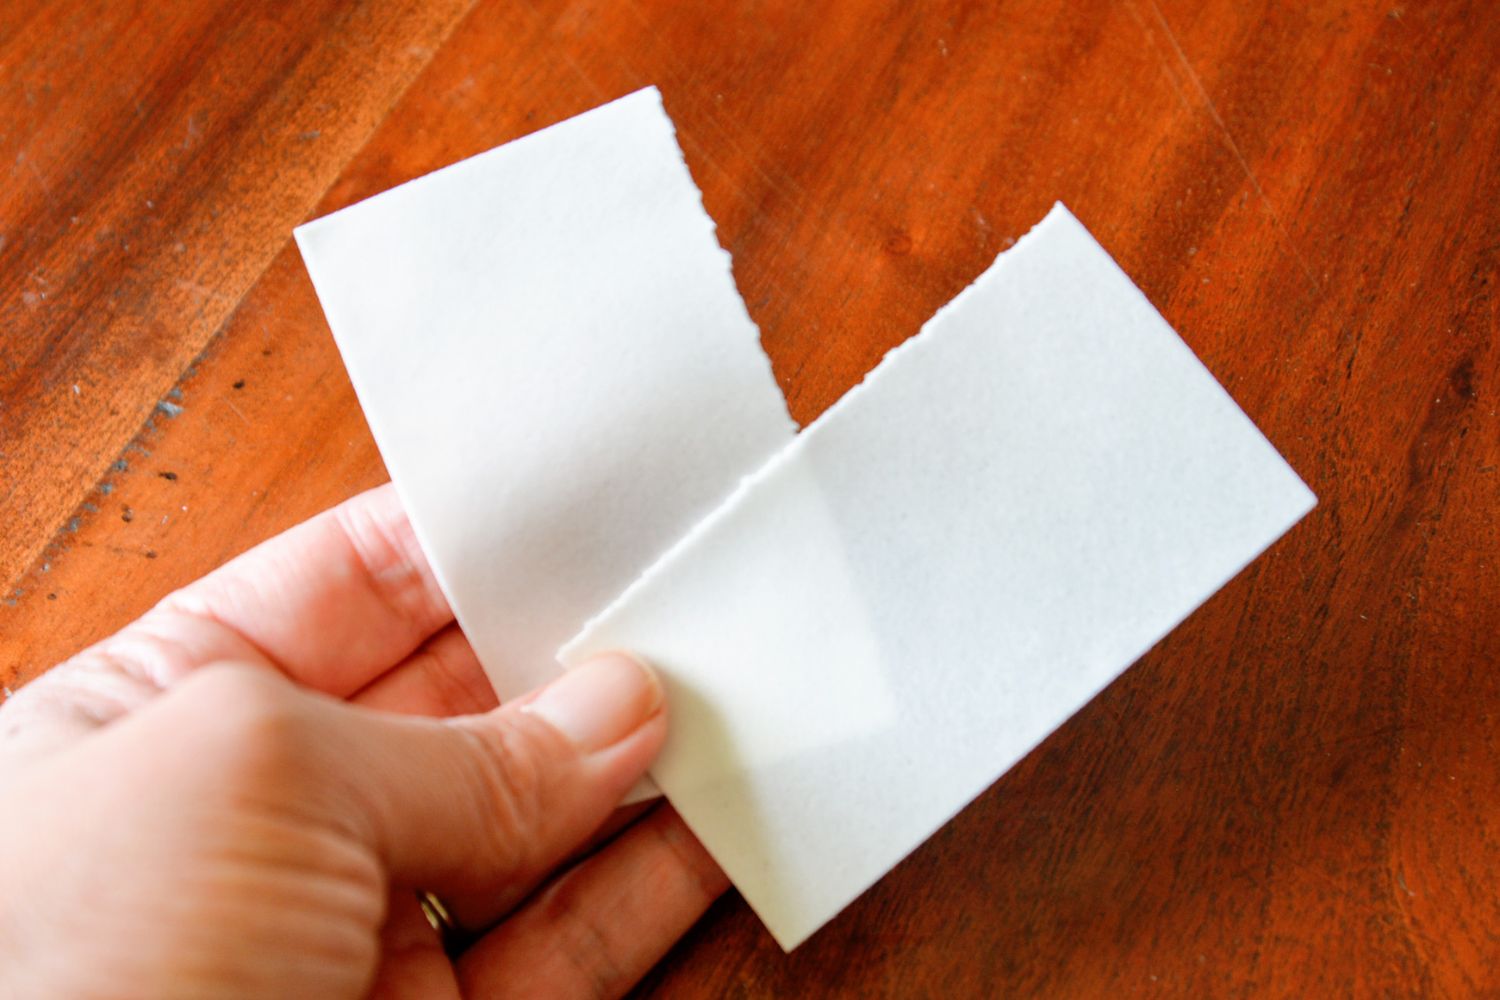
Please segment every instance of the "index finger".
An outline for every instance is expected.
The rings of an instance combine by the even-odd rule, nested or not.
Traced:
[[[147,614],[56,668],[6,701],[0,724],[0,749],[12,757],[46,753],[130,712],[195,670],[214,662],[235,662],[279,671],[305,686],[344,698],[363,688],[453,621],[453,616],[393,488],[389,484],[360,495],[252,549],[193,584],[168,596]]]
[[[183,615],[220,626],[254,647],[298,683],[345,698],[386,671],[453,620],[453,614],[391,483],[357,496],[245,552],[198,581],[168,596],[146,617]]]

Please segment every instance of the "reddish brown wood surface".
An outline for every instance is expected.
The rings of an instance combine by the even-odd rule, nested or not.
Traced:
[[[1322,498],[1310,517],[907,862],[796,954],[783,957],[738,899],[726,898],[641,989],[659,996],[1284,995],[1474,995],[1500,992],[1500,345],[1500,10],[1489,2],[1373,3],[1123,0],[719,5],[663,2],[53,3],[0,2],[0,585],[0,679],[13,688],[238,550],[385,477],[288,234],[293,224],[649,83],[659,84],[795,417],[811,420],[1060,198],[1090,227]]]

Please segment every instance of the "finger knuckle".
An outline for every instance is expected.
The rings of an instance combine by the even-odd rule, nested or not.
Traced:
[[[546,808],[550,755],[542,741],[523,727],[506,726],[498,728],[465,727],[464,731],[475,744],[477,752],[471,756],[475,773],[471,785],[479,793],[477,806],[485,820],[491,854],[505,858],[509,867],[521,866],[528,845],[534,842]]]
[[[634,978],[620,960],[620,942],[616,936],[618,928],[607,915],[601,915],[574,883],[562,882],[548,890],[543,900],[543,907],[551,926],[558,929],[558,950],[569,967],[581,995],[604,998],[624,995]]]

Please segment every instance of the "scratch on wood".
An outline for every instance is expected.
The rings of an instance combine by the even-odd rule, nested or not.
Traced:
[[[234,414],[247,426],[251,426],[251,423],[239,408],[234,404],[232,400],[226,398],[222,400]]]
[[[1225,146],[1235,159],[1264,207],[1282,243],[1304,273],[1314,291],[1321,287],[1311,267],[1290,236],[1289,232],[1256,176],[1249,162],[1224,121],[1155,0],[1147,0],[1155,19],[1171,48],[1176,61],[1192,86],[1203,108],[1213,123]],[[1168,75],[1180,99],[1186,101],[1182,91],[1169,67]],[[1143,29],[1147,27],[1132,3],[1126,3],[1132,14]],[[1146,29],[1148,43],[1155,47],[1156,43],[1150,31]]]
[[[50,199],[52,195],[51,186],[47,179],[32,160],[27,156],[24,150],[17,152],[15,158],[16,165],[25,167],[40,189],[44,196]]]

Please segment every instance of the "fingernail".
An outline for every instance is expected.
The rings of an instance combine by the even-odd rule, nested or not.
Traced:
[[[657,712],[663,700],[662,688],[654,673],[641,662],[623,653],[609,653],[590,660],[569,671],[548,686],[521,710],[539,717],[560,731],[584,752],[598,751],[616,743],[636,730]]]

